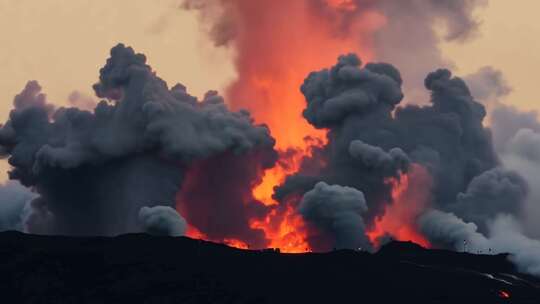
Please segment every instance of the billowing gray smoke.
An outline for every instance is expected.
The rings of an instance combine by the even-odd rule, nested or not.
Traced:
[[[474,16],[474,10],[487,4],[487,0],[434,1],[430,0],[397,1],[389,0],[353,0],[354,4],[341,9],[322,0],[306,1],[306,8],[322,18],[339,15],[339,24],[332,29],[337,36],[350,34],[357,18],[362,18],[366,12],[380,13],[386,22],[374,32],[373,43],[374,53],[377,59],[394,63],[400,69],[406,79],[405,86],[397,69],[387,64],[368,64],[362,67],[359,59],[353,55],[341,56],[334,67],[309,74],[301,89],[307,101],[304,117],[316,128],[328,130],[328,144],[322,147],[312,147],[313,156],[305,158],[299,171],[286,179],[285,183],[276,188],[274,197],[283,204],[289,203],[291,197],[300,197],[320,182],[357,188],[364,193],[369,207],[365,217],[366,225],[370,228],[374,218],[383,214],[386,204],[392,203],[388,178],[398,178],[400,173],[407,173],[410,163],[417,163],[426,168],[433,177],[433,207],[454,212],[460,216],[476,222],[481,231],[485,233],[487,223],[496,215],[503,212],[516,215],[521,213],[528,189],[522,179],[510,170],[496,169],[500,164],[492,144],[490,131],[483,126],[486,109],[472,97],[471,91],[462,79],[454,77],[444,68],[428,74],[436,68],[452,66],[452,62],[445,60],[437,47],[441,40],[463,42],[474,36],[480,23]],[[244,17],[254,8],[241,1],[185,0],[184,8],[199,10],[206,27],[217,46],[230,45],[246,48],[241,42],[235,41],[243,32],[237,30],[246,22],[258,22]],[[488,66],[465,78],[472,84],[476,96],[497,105],[498,99],[510,92],[499,71]],[[396,107],[403,99],[403,91],[407,93],[405,97],[410,104],[425,104],[429,93],[431,105]],[[445,37],[438,37],[437,28],[442,23],[446,31]],[[287,9],[287,4],[268,7],[278,11]]]
[[[201,102],[188,94],[185,87],[179,84],[169,88],[146,63],[146,57],[119,43],[111,52],[111,56],[100,71],[99,82],[94,85],[97,96],[103,98],[92,112],[75,108],[56,108],[48,103],[37,82],[29,82],[23,91],[15,97],[14,106],[7,121],[0,130],[0,146],[9,159],[12,169],[9,173],[11,179],[19,180],[23,185],[34,188],[39,196],[31,205],[33,210],[27,224],[29,232],[42,233],[45,226],[48,233],[58,233],[76,235],[111,235],[139,230],[137,213],[142,206],[151,206],[156,203],[174,206],[176,195],[181,185],[185,170],[192,162],[227,153],[240,157],[258,149],[272,152],[274,143],[266,126],[255,126],[247,111],[229,112],[221,97],[210,91]]]
[[[25,209],[29,207],[29,203],[36,195],[28,189],[14,181],[9,181],[2,184],[0,184],[0,231],[13,230],[24,231],[24,218],[26,214]]]
[[[322,228],[335,237],[335,248],[361,248],[365,250],[371,249],[371,245],[365,233],[365,227],[362,215],[367,211],[367,207],[363,193],[353,188],[336,185],[329,185],[321,181],[311,190],[305,193],[299,205],[298,210],[306,220]]]
[[[509,85],[501,72],[493,69],[484,69],[483,73],[467,76],[467,82],[471,84],[473,93],[481,99],[490,111],[490,126],[493,132],[493,138],[494,146],[505,167],[519,173],[530,187],[521,211],[517,218],[522,225],[523,232],[527,237],[540,238],[540,227],[537,220],[540,216],[540,206],[538,202],[540,198],[540,182],[540,163],[538,157],[538,143],[540,127],[537,111],[523,111],[504,103],[512,89]]]
[[[538,147],[540,126],[536,112],[523,112],[513,107],[505,105],[502,98],[507,97],[511,90],[501,72],[490,68],[485,68],[472,75],[468,75],[466,79],[475,97],[480,98],[490,111],[490,123],[494,136],[494,146],[501,159],[504,166],[489,170],[474,178],[468,186],[466,191],[458,194],[456,202],[449,210],[456,214],[434,210],[424,213],[418,221],[420,230],[434,246],[485,253],[510,253],[510,260],[514,262],[520,270],[536,275],[540,275],[540,243],[538,239],[540,232],[537,219],[540,214],[538,202],[540,195],[537,189],[540,185],[538,154]]]
[[[522,210],[522,204],[526,198],[528,190],[525,180],[519,175],[516,172],[501,168],[495,168],[484,172],[472,180],[464,193],[458,193],[456,203],[450,208],[465,221],[472,222],[478,225],[480,233],[487,233],[487,229],[489,222],[495,218],[499,213],[508,214],[520,214]]]
[[[92,111],[75,108],[55,108],[48,103],[37,82],[30,82],[16,99],[9,119],[0,131],[0,146],[13,168],[9,175],[40,194],[28,206],[24,219],[30,233],[113,234],[142,230],[157,234],[179,234],[185,230],[182,218],[170,207],[177,201],[179,210],[188,223],[212,240],[238,239],[256,248],[269,244],[262,230],[253,228],[250,219],[261,219],[291,207],[302,215],[307,225],[309,243],[313,250],[328,250],[332,248],[371,248],[366,234],[395,202],[392,193],[393,182],[410,175],[418,168],[432,179],[421,196],[429,199],[429,207],[404,198],[402,210],[422,209],[406,219],[436,247],[459,249],[465,244],[472,250],[510,251],[513,259],[525,271],[539,275],[538,245],[530,222],[523,232],[515,221],[531,210],[537,193],[526,185],[540,180],[534,170],[525,171],[523,167],[540,168],[537,156],[540,126],[534,113],[523,114],[512,108],[501,106],[499,99],[510,92],[499,72],[488,67],[466,77],[472,87],[446,69],[434,69],[451,65],[439,53],[435,24],[442,21],[446,25],[447,41],[464,41],[473,35],[478,24],[471,12],[488,1],[478,0],[410,0],[355,0],[358,10],[339,10],[344,23],[334,29],[338,35],[349,26],[346,21],[367,10],[381,12],[387,21],[374,35],[374,50],[378,59],[395,63],[402,71],[387,63],[364,64],[355,54],[341,55],[334,66],[310,73],[300,88],[307,101],[303,116],[312,125],[327,132],[327,143],[313,145],[309,156],[304,157],[299,169],[275,189],[274,197],[280,205],[266,206],[253,197],[252,188],[260,182],[262,172],[275,165],[277,156],[268,128],[254,124],[247,111],[230,112],[216,92],[210,92],[200,101],[189,95],[182,85],[168,87],[146,63],[145,57],[122,45],[113,48],[107,64],[101,69],[99,82],[94,86],[97,97],[103,98]],[[190,0],[187,5],[204,11],[221,8],[224,14],[214,20],[211,31],[217,45],[225,45],[236,38],[237,25],[231,18],[235,1]],[[491,131],[483,126],[487,109],[474,98],[474,94],[496,109],[492,116],[496,147],[502,157],[500,162],[493,145]],[[93,100],[73,94],[71,103],[92,109]],[[307,8],[321,11],[332,9],[326,1],[316,0]],[[412,105],[400,106],[404,98]]]
[[[399,148],[394,148],[387,152],[383,151],[380,147],[376,147],[365,143],[360,140],[353,140],[349,147],[349,152],[352,157],[360,160],[367,166],[377,171],[382,170],[382,172],[396,172],[400,171],[403,172],[407,171],[410,161],[407,155]]]
[[[307,191],[320,181],[356,188],[365,194],[368,207],[367,225],[371,225],[373,217],[382,214],[385,204],[392,202],[389,186],[385,181],[388,177],[398,177],[400,172],[407,172],[410,162],[417,163],[427,168],[434,180],[433,195],[433,205],[445,210],[459,209],[463,216],[475,217],[479,221],[490,218],[493,213],[501,212],[518,213],[526,187],[513,172],[503,170],[486,173],[490,178],[494,174],[500,181],[495,187],[509,183],[517,183],[514,193],[509,194],[515,201],[501,203],[481,201],[477,207],[475,200],[467,199],[472,195],[476,195],[475,187],[486,187],[486,178],[476,177],[498,165],[498,160],[492,147],[490,131],[483,127],[482,122],[486,114],[483,106],[475,101],[463,80],[451,76],[449,70],[438,70],[428,75],[425,80],[425,87],[431,91],[431,106],[408,106],[395,108],[402,98],[400,73],[389,64],[367,64],[362,68],[359,58],[351,54],[340,58],[335,66],[310,74],[301,88],[308,104],[303,116],[317,128],[328,128],[328,144],[323,148],[324,152],[313,156],[324,158],[325,165],[316,174],[301,171],[287,178],[286,182],[276,190],[275,197],[283,201],[288,195]],[[474,182],[466,195],[469,184],[474,178]]]
[[[418,220],[420,230],[430,241],[433,245],[445,248],[451,248],[460,251],[476,252],[481,251],[485,253],[489,253],[489,245],[485,236],[477,231],[477,226],[473,223],[467,223],[452,213],[447,213],[437,210],[428,210]]]
[[[526,235],[531,237],[540,238],[540,226],[538,220],[540,216],[540,156],[540,123],[538,122],[536,113],[532,112],[522,112],[517,109],[502,105],[494,110],[492,114],[492,121],[495,138],[499,144],[497,148],[503,162],[505,166],[518,172],[526,181],[529,185],[530,190],[524,205],[523,211],[520,218],[524,226],[523,228]]]
[[[172,236],[183,236],[187,229],[187,224],[184,218],[180,216],[176,210],[167,206],[156,206],[152,207],[142,207],[139,212],[139,220],[145,232],[155,235]]]
[[[430,209],[419,218],[420,231],[435,245],[447,248],[452,248],[458,251],[465,251],[473,253],[493,254],[502,253],[510,253],[510,260],[516,264],[519,270],[525,272],[538,276],[540,276],[540,241],[526,237],[521,230],[521,226],[514,216],[501,214],[494,218],[489,224],[487,234],[482,234],[477,231],[477,226],[473,223],[467,223],[453,214]]]
[[[339,58],[337,63],[334,67],[310,74],[301,87],[308,103],[304,115],[309,122],[318,128],[329,128],[328,136],[329,142],[320,154],[314,154],[314,157],[326,158],[326,166],[320,168],[319,172],[306,174],[302,171],[288,178],[275,192],[276,199],[283,201],[288,195],[302,193],[321,181],[331,184],[353,187],[364,193],[369,207],[368,219],[382,211],[383,202],[391,202],[390,187],[384,182],[385,178],[398,176],[399,170],[407,170],[407,157],[403,151],[394,148],[398,146],[394,136],[393,119],[391,113],[395,105],[399,103],[403,96],[400,88],[401,80],[399,72],[389,64],[369,64],[362,68],[359,58],[351,54]],[[387,153],[382,150],[390,150],[395,152]]]

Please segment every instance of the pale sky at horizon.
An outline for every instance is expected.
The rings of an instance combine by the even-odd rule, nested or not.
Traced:
[[[28,80],[38,80],[51,101],[59,105],[64,104],[70,92],[76,90],[92,95],[91,85],[97,80],[99,68],[104,64],[110,48],[120,41],[147,55],[150,64],[168,83],[183,82],[193,94],[200,96],[210,89],[223,89],[234,77],[231,52],[224,49],[215,49],[199,29],[195,15],[177,8],[177,0],[0,0],[0,66],[3,72],[0,81],[0,121],[5,121],[11,107],[13,96],[19,92]],[[491,0],[488,7],[477,12],[482,22],[479,38],[465,44],[454,43],[441,45],[442,52],[457,64],[456,74],[463,75],[476,71],[480,67],[489,65],[501,70],[514,89],[506,101],[523,109],[540,109],[540,104],[536,96],[537,87],[535,73],[540,70],[540,24],[534,21],[540,5],[539,0]]]

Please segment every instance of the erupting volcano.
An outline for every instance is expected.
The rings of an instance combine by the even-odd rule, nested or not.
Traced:
[[[311,157],[311,144],[320,145],[326,143],[325,130],[316,130],[301,117],[306,102],[299,89],[306,75],[313,70],[332,64],[339,55],[345,52],[354,52],[367,59],[373,58],[372,33],[384,23],[384,17],[372,10],[362,10],[352,1],[311,1],[307,0],[282,2],[234,0],[220,2],[225,25],[219,22],[212,31],[217,44],[226,44],[235,49],[235,61],[238,77],[227,89],[226,96],[230,107],[235,110],[248,109],[256,122],[268,125],[276,142],[276,147],[280,153],[280,159],[275,166],[264,171],[260,182],[253,187],[253,197],[268,206],[279,204],[272,198],[274,188],[284,182],[286,176],[298,171],[303,157]],[[301,252],[309,248],[302,233],[303,222],[291,206],[280,210],[272,210],[263,220],[251,219],[251,227],[263,229],[271,247],[279,247],[286,252]],[[187,7],[213,6],[211,2],[187,1]]]
[[[446,64],[437,48],[439,40],[466,40],[479,24],[470,11],[484,1],[453,1],[337,0],[258,1],[248,0],[184,0],[181,8],[196,10],[202,28],[216,46],[231,48],[237,75],[220,96],[215,90],[197,98],[181,83],[168,83],[148,64],[146,56],[121,43],[113,47],[92,88],[100,102],[82,107],[58,107],[48,101],[37,81],[30,81],[14,99],[9,118],[0,128],[0,152],[10,160],[10,178],[20,182],[25,203],[18,209],[13,226],[30,233],[87,236],[146,232],[154,235],[187,236],[245,249],[279,248],[283,252],[323,252],[346,248],[374,253],[391,239],[415,242],[423,247],[462,250],[464,242],[475,252],[512,252],[510,259],[529,273],[539,273],[540,260],[527,252],[540,252],[540,243],[520,227],[525,205],[531,200],[527,180],[518,173],[505,167],[493,144],[492,131],[483,124],[488,112],[477,96],[490,96],[491,86],[501,86],[496,92],[507,92],[495,71],[486,68],[477,75],[460,78],[441,66]],[[513,160],[535,161],[540,123],[532,123],[527,115],[527,128],[506,139]],[[444,26],[447,36],[438,34],[438,25]],[[507,243],[509,234],[517,243]]]

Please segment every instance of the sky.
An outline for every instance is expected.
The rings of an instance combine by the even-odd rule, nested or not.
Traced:
[[[28,80],[38,80],[51,101],[58,105],[65,105],[71,92],[76,90],[87,95],[92,95],[91,85],[97,81],[99,68],[103,65],[111,47],[120,41],[147,55],[150,64],[170,85],[181,81],[191,93],[198,96],[211,89],[222,90],[235,76],[232,51],[223,48],[215,49],[198,27],[197,19],[193,12],[187,12],[178,8],[178,0],[0,0],[0,66],[2,73],[0,80],[0,120],[5,121],[11,107],[13,98],[24,86]],[[536,77],[531,77],[540,67],[540,23],[534,22],[540,3],[536,0],[491,0],[488,6],[476,12],[482,22],[478,37],[466,43],[443,43],[440,48],[446,56],[456,63],[455,74],[464,75],[474,72],[483,66],[489,65],[501,70],[514,90],[505,101],[520,108],[540,110],[540,105],[536,96],[537,88]],[[5,169],[1,168],[0,180],[5,179]]]

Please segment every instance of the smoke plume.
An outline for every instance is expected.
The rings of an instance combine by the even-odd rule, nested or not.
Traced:
[[[366,218],[368,227],[373,224],[374,218],[383,216],[387,204],[393,204],[391,183],[385,182],[390,178],[398,178],[400,173],[407,174],[410,162],[425,167],[433,179],[433,204],[445,209],[454,206],[458,193],[465,192],[470,182],[477,176],[497,166],[498,161],[492,146],[490,132],[482,126],[482,122],[486,114],[483,106],[474,99],[464,81],[451,75],[448,70],[438,70],[429,74],[425,80],[425,87],[431,91],[431,105],[422,107],[411,105],[395,108],[403,98],[400,73],[391,65],[379,63],[362,66],[360,60],[354,55],[341,56],[334,67],[309,74],[301,88],[306,98],[307,106],[303,116],[316,127],[328,129],[328,142],[323,148],[323,152],[312,157],[323,157],[325,166],[317,173],[299,171],[286,179],[285,183],[276,189],[275,198],[281,201],[289,195],[303,193],[321,181],[331,184],[353,187],[363,192],[369,207]],[[493,205],[494,210],[503,207]]]
[[[419,220],[420,229],[428,238],[432,243],[437,244],[441,247],[446,248],[474,253],[492,254],[505,253],[510,253],[509,259],[516,264],[519,270],[533,275],[540,276],[540,241],[526,237],[521,230],[521,227],[515,217],[508,215],[499,215],[490,222],[487,237],[477,231],[477,226],[473,223],[468,223],[451,213],[446,213],[436,210],[430,210],[423,215]]]
[[[25,211],[27,210],[29,202],[36,196],[31,191],[13,180],[0,184],[0,231],[13,230],[24,231],[24,226],[23,224]]]
[[[367,211],[367,207],[363,193],[354,188],[344,187],[336,185],[329,185],[321,181],[311,190],[305,193],[298,208],[299,211],[308,222],[312,223],[317,227],[332,235],[335,240],[334,248],[365,249],[370,249],[371,245],[365,233],[365,226],[361,215]]]
[[[301,71],[300,77],[311,70],[331,64],[333,59],[344,52],[360,53],[365,59],[391,62],[399,68],[407,81],[404,88],[409,102],[421,103],[427,95],[422,91],[424,75],[437,68],[454,66],[451,61],[443,57],[439,47],[440,41],[467,42],[476,36],[481,22],[475,15],[476,10],[487,5],[488,0],[416,0],[410,1],[376,0],[306,0],[279,2],[268,0],[254,2],[247,0],[183,0],[183,8],[199,10],[202,27],[216,45],[233,47],[238,53],[237,68],[240,77],[231,87],[229,93],[237,97],[234,102],[242,102],[241,106],[252,110],[256,118],[263,117],[267,120],[272,118],[256,111],[260,101],[252,101],[253,97],[263,98],[270,93],[265,86],[257,86],[257,80],[273,80],[277,77],[287,78],[291,76],[287,70],[291,62],[295,62],[295,68]],[[271,111],[280,109],[280,103],[285,101],[265,99],[265,103]],[[295,100],[292,110],[299,111],[302,105]],[[295,76],[289,81],[298,81],[293,85],[298,86],[302,79]],[[438,31],[442,25],[444,31],[442,38]],[[286,30],[281,30],[274,25],[280,24]],[[277,129],[270,123],[272,131]],[[290,109],[292,101],[287,100]],[[315,53],[310,49],[318,49]]]
[[[139,212],[139,220],[145,232],[155,235],[174,236],[182,236],[186,233],[187,225],[185,219],[180,216],[175,209],[167,206],[156,206],[152,207],[142,207]]]
[[[97,97],[103,98],[92,112],[75,108],[55,108],[48,103],[37,82],[29,82],[25,88],[14,100],[14,109],[0,131],[0,143],[11,164],[10,178],[20,181],[23,185],[34,188],[40,196],[32,206],[35,211],[30,218],[55,218],[50,232],[74,235],[113,235],[138,230],[137,215],[141,207],[158,201],[173,206],[187,168],[194,162],[227,153],[239,158],[256,150],[272,152],[274,143],[266,127],[254,125],[247,111],[229,112],[221,97],[210,91],[201,102],[188,94],[185,87],[179,84],[169,88],[146,63],[146,57],[121,44],[111,49],[111,56],[100,72],[99,82],[94,85]],[[39,233],[42,225],[30,224],[30,232]]]

